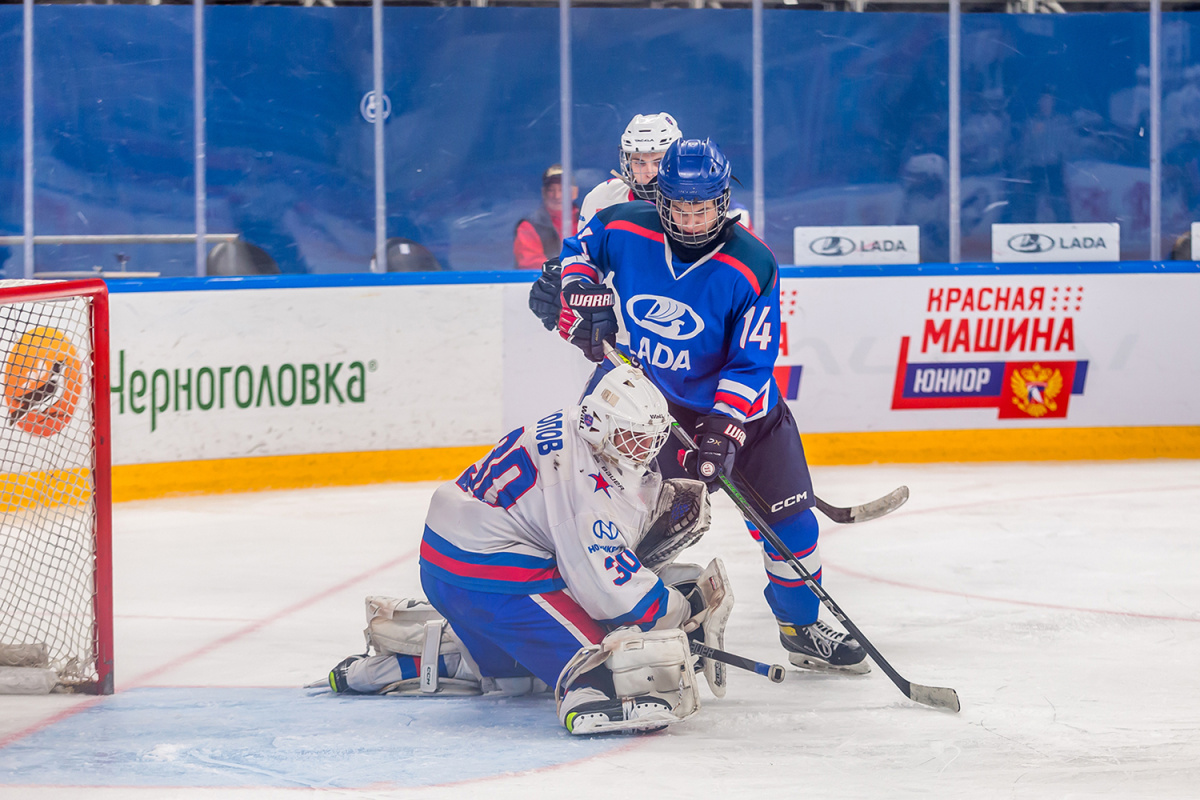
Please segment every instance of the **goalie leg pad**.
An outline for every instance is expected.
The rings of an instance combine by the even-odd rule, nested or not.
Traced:
[[[702,605],[702,609],[684,623],[684,630],[697,637],[696,630],[702,644],[715,649],[724,650],[724,631],[734,604],[734,597],[726,570],[720,558],[714,558],[696,580],[694,592],[699,593],[699,603],[690,597],[694,607]],[[700,662],[708,685],[714,696],[720,698],[725,696],[727,687],[727,668],[725,664],[710,658],[702,658]]]
[[[636,628],[622,628],[608,634],[600,644],[582,648],[563,669],[556,687],[556,698],[560,720],[571,732],[577,734],[651,730],[686,719],[699,711],[700,703],[687,636],[679,629],[643,632]],[[603,665],[611,672],[614,696],[609,696],[592,686],[572,688],[583,675]]]
[[[682,593],[691,605],[693,615],[681,625],[690,638],[714,649],[724,650],[724,631],[734,604],[734,595],[722,560],[715,557],[703,571],[698,565],[686,563],[671,563],[658,570],[661,581]],[[697,670],[702,670],[710,689],[715,697],[724,697],[727,689],[727,668],[725,664],[708,658],[699,657]]]
[[[404,677],[397,668],[392,681],[375,690],[388,694],[479,694],[481,690],[479,671],[467,650],[450,626],[433,606],[423,599],[370,596],[365,600],[367,624],[364,634],[368,647],[373,648],[378,655],[401,655],[419,659],[420,675]],[[355,663],[353,670],[366,669]],[[373,686],[378,680],[370,680]]]

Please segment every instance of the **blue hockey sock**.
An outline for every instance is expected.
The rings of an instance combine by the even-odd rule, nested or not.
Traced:
[[[762,544],[768,580],[764,595],[772,611],[778,620],[801,626],[817,621],[820,605],[819,600],[798,576],[790,565],[780,557],[775,549],[761,537],[756,527],[747,521],[751,535]],[[820,584],[821,566],[818,544],[818,522],[812,509],[807,509],[772,525],[772,529]]]

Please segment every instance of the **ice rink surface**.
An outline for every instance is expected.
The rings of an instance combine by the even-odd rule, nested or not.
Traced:
[[[190,498],[122,504],[115,508],[116,695],[108,697],[0,697],[0,798],[205,798],[386,797],[591,798],[686,797],[953,798],[1200,798],[1200,461],[1133,462],[845,467],[813,470],[819,495],[837,506],[867,501],[907,483],[913,499],[889,518],[841,527],[821,518],[826,588],[893,666],[911,682],[956,688],[963,705],[959,714],[922,707],[906,699],[878,668],[862,677],[822,676],[791,669],[782,685],[733,669],[726,699],[705,698],[701,713],[665,732],[641,737],[573,738],[558,727],[550,699],[340,697],[301,688],[362,647],[363,596],[418,594],[417,551],[431,483]],[[764,661],[784,661],[766,604],[761,558],[729,501],[715,502],[713,529],[683,558],[701,563],[724,557],[737,599],[727,633],[727,650]]]

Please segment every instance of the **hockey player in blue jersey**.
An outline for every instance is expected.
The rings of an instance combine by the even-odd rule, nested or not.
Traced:
[[[693,473],[710,482],[722,474],[729,476],[813,576],[822,578],[812,484],[796,423],[772,376],[779,348],[780,308],[777,262],[768,247],[728,216],[731,168],[720,148],[710,140],[680,139],[668,148],[659,167],[657,203],[628,202],[600,210],[563,248],[560,335],[580,347],[591,361],[603,362],[603,342],[614,339],[621,350],[637,358],[666,396],[673,417],[696,436],[699,449],[695,463],[683,467],[677,447],[665,447],[657,462],[666,477]],[[751,525],[750,534],[762,544],[768,581],[765,597],[779,624],[781,640],[792,663],[808,669],[860,673],[870,670],[860,643],[818,620],[819,600]]]

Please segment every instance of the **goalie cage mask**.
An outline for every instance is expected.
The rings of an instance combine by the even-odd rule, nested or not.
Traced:
[[[608,372],[583,400],[579,409],[578,433],[591,446],[595,454],[620,466],[643,470],[655,457],[666,441],[670,423],[668,408],[662,395],[641,372],[628,365],[621,365]]]

